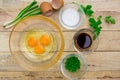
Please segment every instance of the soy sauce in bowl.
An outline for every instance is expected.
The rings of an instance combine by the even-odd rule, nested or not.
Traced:
[[[90,47],[92,43],[92,40],[89,34],[85,33],[82,33],[78,35],[75,40],[75,46],[76,44],[79,48],[86,49]]]
[[[77,52],[82,53],[89,54],[93,52],[97,49],[98,45],[98,38],[94,39],[94,36],[96,36],[96,34],[93,30],[87,29],[81,29],[75,33],[73,37],[73,43],[75,44],[73,44],[76,51],[79,51]]]

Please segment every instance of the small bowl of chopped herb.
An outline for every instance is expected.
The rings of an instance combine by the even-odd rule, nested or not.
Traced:
[[[85,73],[87,70],[87,63],[85,59],[79,54],[75,53],[77,54],[70,54],[66,56],[63,60],[61,64],[61,71],[64,76],[72,80],[81,78]]]

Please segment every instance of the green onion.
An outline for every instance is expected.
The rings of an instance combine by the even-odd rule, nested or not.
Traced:
[[[27,6],[21,11],[19,13],[15,18],[10,21],[3,24],[4,29],[5,28],[9,28],[15,25],[25,18],[31,16],[42,14],[38,5],[37,6],[37,1],[35,0],[32,2],[30,2],[32,3]]]

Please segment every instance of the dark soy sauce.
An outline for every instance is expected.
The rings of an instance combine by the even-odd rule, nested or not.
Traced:
[[[76,45],[79,45],[77,46],[83,49],[89,48],[90,47],[92,43],[92,39],[91,39],[90,35],[89,35],[86,33],[82,33],[77,36],[75,41]]]

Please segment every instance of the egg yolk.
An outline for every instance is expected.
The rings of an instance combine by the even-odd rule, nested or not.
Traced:
[[[27,42],[30,47],[35,47],[38,43],[37,39],[34,37],[30,37]]]
[[[42,54],[44,51],[45,50],[43,46],[42,45],[38,45],[34,48],[34,52],[37,54]]]
[[[40,39],[40,43],[44,46],[48,46],[50,44],[51,40],[49,36],[45,34],[41,36]]]

